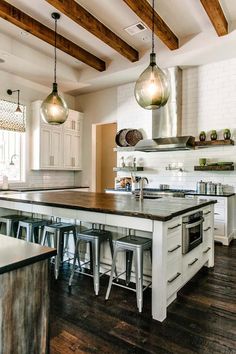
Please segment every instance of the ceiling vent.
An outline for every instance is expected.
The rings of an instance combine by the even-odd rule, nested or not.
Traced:
[[[146,30],[148,28],[141,22],[139,22],[137,23],[126,28],[125,27],[125,31],[131,35],[132,36],[137,34],[141,32]]]

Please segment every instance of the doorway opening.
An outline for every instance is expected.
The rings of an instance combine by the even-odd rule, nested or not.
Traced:
[[[102,124],[93,124],[92,129],[92,191],[99,192],[103,192],[107,188],[114,188],[114,180],[116,176],[116,172],[113,172],[113,167],[117,166],[117,154],[114,148],[116,145],[115,141],[115,137],[117,132],[117,122]]]

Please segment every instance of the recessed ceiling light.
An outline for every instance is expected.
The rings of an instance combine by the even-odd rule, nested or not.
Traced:
[[[6,61],[4,59],[0,58],[0,63],[4,63]]]

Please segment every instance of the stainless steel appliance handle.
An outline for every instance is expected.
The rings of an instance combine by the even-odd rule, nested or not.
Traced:
[[[204,213],[204,215],[207,215],[211,213],[211,211],[207,211],[209,212]]]
[[[203,230],[205,232],[211,229],[211,227],[209,227]]]
[[[176,228],[182,225],[180,224],[178,224],[172,227],[168,227],[168,230],[171,230]]]
[[[200,220],[194,223],[190,223],[185,225],[185,228],[188,229],[192,228],[199,225],[203,223],[204,219],[205,218],[201,218]]]

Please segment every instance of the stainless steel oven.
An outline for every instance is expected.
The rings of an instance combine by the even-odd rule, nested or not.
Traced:
[[[202,243],[203,235],[203,222],[204,220],[202,211],[200,211],[187,216],[182,218],[182,253],[185,254],[192,250],[192,249],[196,247],[201,243]]]

